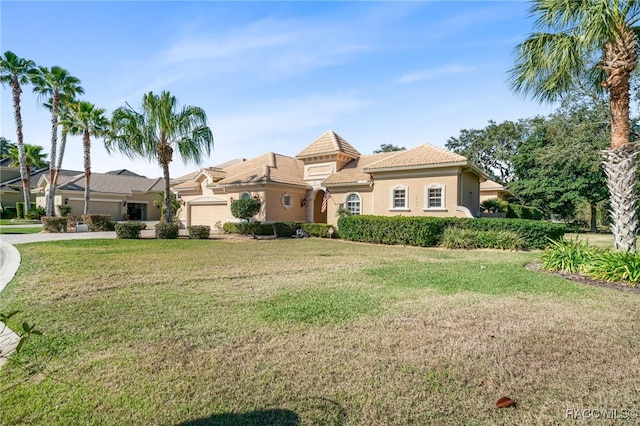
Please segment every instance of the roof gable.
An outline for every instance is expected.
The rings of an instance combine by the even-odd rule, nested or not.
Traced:
[[[424,166],[429,166],[453,164],[467,163],[467,158],[463,156],[429,144],[424,144],[410,150],[393,152],[393,155],[371,164],[365,168],[365,171],[381,171],[386,169],[407,168],[418,168]]]
[[[367,166],[373,163],[377,162],[395,155],[395,152],[384,152],[386,153],[381,153],[362,156],[350,162],[339,171],[326,179],[323,183],[326,185],[337,184],[350,184],[368,182],[372,180],[370,174],[364,171]]]
[[[359,152],[345,140],[330,129],[301,151],[296,156],[296,158],[307,158],[322,155],[326,155],[342,153],[352,158],[357,158],[361,156]]]

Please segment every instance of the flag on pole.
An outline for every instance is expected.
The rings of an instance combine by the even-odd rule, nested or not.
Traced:
[[[327,202],[330,197],[331,199],[331,195],[329,189],[327,189],[324,195],[321,208],[321,212],[323,213],[326,211],[327,207]]]

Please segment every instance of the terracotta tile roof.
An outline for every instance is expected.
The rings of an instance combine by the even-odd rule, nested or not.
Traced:
[[[350,162],[339,171],[326,179],[323,183],[323,185],[347,184],[361,182],[367,182],[371,181],[371,175],[363,171],[364,168],[373,163],[380,161],[396,154],[395,152],[390,152],[388,153],[382,153],[363,156]]]
[[[217,183],[221,185],[259,183],[270,182],[308,186],[303,180],[303,162],[297,159],[279,154],[272,153],[268,153],[261,156],[239,163],[233,165],[225,169],[226,177]]]
[[[506,188],[502,185],[494,181],[490,180],[486,180],[486,181],[480,183],[480,189],[483,190],[506,190]]]
[[[397,168],[407,168],[453,163],[467,162],[467,158],[463,156],[429,144],[424,144],[415,148],[404,151],[398,151],[389,157],[368,165],[364,171],[368,171]]]
[[[358,151],[341,137],[331,130],[322,135],[296,155],[296,158],[306,158],[318,155],[322,155],[342,153],[354,158],[360,157],[361,155]]]

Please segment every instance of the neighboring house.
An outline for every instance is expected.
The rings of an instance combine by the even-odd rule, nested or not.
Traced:
[[[2,178],[0,182],[0,204],[2,208],[15,209],[17,202],[24,202],[22,187],[22,182],[18,168],[14,168],[4,167],[5,162],[0,162],[0,174]],[[33,170],[30,178],[31,196],[31,202],[36,203],[36,195],[34,192],[37,188],[38,182],[41,176],[49,173],[49,167]],[[61,170],[61,175],[68,174],[76,175],[83,172],[77,171]]]
[[[488,199],[497,198],[504,201],[508,201],[513,194],[509,191],[501,184],[491,180],[487,180],[480,183],[480,203]]]
[[[475,217],[479,215],[480,183],[487,179],[487,175],[462,156],[431,145],[425,144],[409,150],[369,155],[363,155],[333,131],[328,131],[297,154],[295,158],[273,153],[268,153],[250,160],[235,160],[216,167],[204,168],[193,174],[178,179],[173,188],[182,204],[178,217],[183,225],[214,225],[235,220],[230,213],[230,202],[241,197],[252,197],[262,202],[262,209],[254,218],[263,222],[290,221],[337,224],[337,210],[341,205],[355,214]],[[328,191],[326,211],[321,208]]]
[[[164,187],[164,180],[160,178],[149,179],[124,169],[105,173],[92,173],[90,181],[90,194],[89,213],[98,214],[109,214],[113,220],[147,220],[152,221],[159,220],[161,211],[160,206],[155,206],[154,201]],[[54,206],[67,205],[72,207],[72,214],[81,214],[84,210],[84,172],[75,172],[61,171],[56,188]],[[34,190],[37,206],[44,206],[46,193],[49,189],[49,173],[44,173],[40,177]]]

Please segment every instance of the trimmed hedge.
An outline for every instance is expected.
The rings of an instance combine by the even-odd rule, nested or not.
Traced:
[[[223,225],[223,231],[226,233],[233,233],[247,235],[276,235],[273,224],[262,224],[259,222],[240,222],[238,223],[228,222]]]
[[[156,239],[177,239],[179,235],[179,227],[176,223],[172,223],[161,222],[155,225],[155,235]]]
[[[523,219],[540,220],[543,218],[543,211],[536,208],[510,203],[509,202],[507,209],[507,213],[506,217],[509,218]]]
[[[44,216],[40,218],[43,225],[43,231],[58,233],[67,232],[67,217],[50,217]]]
[[[129,222],[125,223],[116,223],[115,228],[116,235],[118,239],[139,239],[141,235],[141,230],[146,229],[146,224],[139,222]]]
[[[299,225],[308,235],[312,237],[329,238],[330,236],[328,232],[329,228],[333,227],[334,232],[331,238],[340,238],[339,234],[337,229],[331,225],[322,223],[303,223]]]
[[[115,223],[111,221],[111,216],[106,214],[82,214],[82,221],[88,225],[88,229],[93,232],[110,231],[115,231]]]
[[[211,231],[211,227],[206,225],[194,225],[188,227],[188,234],[190,239],[208,239]]]
[[[285,222],[277,222],[273,224],[274,229],[275,233],[278,237],[292,237],[296,235],[296,230],[300,228],[300,226],[298,223],[291,221],[287,221]]]
[[[545,248],[549,239],[557,239],[562,237],[566,231],[564,225],[532,220],[482,218],[476,219],[397,216],[391,217],[360,215],[353,215],[338,219],[338,225],[341,237],[348,240],[384,244],[401,244],[426,247],[436,246],[442,238],[445,229],[450,227],[486,231],[512,231],[518,233],[524,240],[528,248],[535,249]]]

